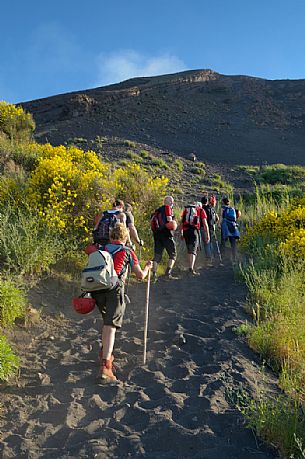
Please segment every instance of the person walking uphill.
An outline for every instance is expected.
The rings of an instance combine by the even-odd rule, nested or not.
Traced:
[[[220,220],[219,224],[221,228],[221,251],[223,255],[225,254],[226,242],[228,239],[230,242],[232,253],[232,259],[234,263],[236,260],[236,242],[240,237],[240,233],[236,222],[238,217],[240,216],[240,212],[236,209],[230,206],[230,200],[227,198],[223,198],[222,203],[222,211]]]
[[[129,236],[128,230],[124,224],[119,223],[110,231],[110,243],[105,245],[104,250],[112,254],[114,269],[118,277],[118,281],[113,288],[106,290],[98,290],[91,293],[92,297],[96,300],[96,304],[101,313],[103,318],[102,341],[102,347],[101,354],[102,359],[101,372],[101,378],[107,381],[114,381],[117,379],[113,372],[113,352],[116,330],[121,328],[126,305],[124,297],[124,285],[126,278],[128,265],[130,265],[132,271],[139,280],[143,280],[147,275],[152,266],[152,262],[148,261],[142,271],[136,255],[133,250],[125,246]]]
[[[195,204],[190,204],[185,207],[181,217],[180,232],[181,230],[181,238],[185,240],[188,255],[189,273],[195,276],[200,274],[194,270],[194,266],[197,254],[199,249],[201,245],[200,228],[203,228],[204,242],[209,243],[210,238],[209,234],[209,230],[207,222],[207,216],[205,212],[202,208],[200,202]]]
[[[154,243],[153,275],[152,279],[153,283],[157,281],[157,267],[161,260],[164,249],[167,251],[169,259],[167,268],[165,273],[168,279],[177,279],[172,275],[172,271],[176,258],[176,244],[173,236],[174,232],[177,228],[177,224],[174,219],[173,210],[174,198],[168,195],[164,200],[163,206],[159,207],[152,216],[151,221],[151,228],[153,233]]]
[[[212,236],[215,242],[216,238],[215,231],[215,225],[219,222],[219,217],[215,209],[216,202],[216,198],[212,193],[209,198],[207,195],[201,198],[202,207],[205,212],[207,216],[207,222],[209,229],[210,237],[210,241],[204,243],[205,257],[210,261],[212,260],[214,249],[212,241]]]
[[[114,200],[111,210],[107,210],[96,216],[95,221],[95,226],[93,232],[93,238],[94,244],[97,244],[103,246],[110,242],[110,234],[111,230],[115,227],[117,223],[124,223],[126,227],[126,216],[124,212],[124,202],[120,200]]]
[[[145,244],[143,240],[139,238],[138,232],[136,226],[135,227],[134,217],[132,213],[132,206],[128,203],[125,204],[126,225],[127,228],[129,232],[130,236],[131,243],[136,243],[141,247]]]

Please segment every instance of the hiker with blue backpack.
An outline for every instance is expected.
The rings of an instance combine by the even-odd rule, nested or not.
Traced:
[[[197,276],[201,274],[194,270],[195,262],[199,248],[201,251],[201,235],[200,230],[202,227],[203,233],[204,243],[209,243],[210,239],[209,230],[207,222],[207,216],[202,206],[201,201],[196,203],[187,205],[184,209],[181,218],[180,229],[181,239],[185,240],[187,250],[188,258],[189,274],[193,276]]]
[[[147,275],[152,266],[152,262],[148,261],[142,271],[137,257],[135,253],[131,248],[126,246],[129,236],[128,231],[124,223],[117,223],[110,231],[109,242],[99,248],[95,245],[91,245],[87,266],[82,272],[82,276],[81,287],[84,292],[89,292],[94,300],[103,317],[102,342],[100,353],[101,364],[100,375],[103,380],[111,382],[117,379],[113,372],[113,352],[116,330],[121,328],[124,314],[126,308],[124,290],[128,267],[130,266],[131,270],[139,280],[143,280]]]
[[[178,278],[173,276],[172,271],[176,258],[176,244],[174,238],[174,232],[177,228],[177,224],[174,217],[173,210],[174,200],[172,196],[166,196],[162,206],[156,209],[150,220],[154,241],[154,255],[152,273],[152,282],[157,282],[157,268],[162,258],[163,252],[165,249],[169,258],[165,275],[167,279],[173,280]]]
[[[221,229],[221,252],[223,256],[225,254],[226,246],[226,241],[229,240],[231,246],[232,254],[232,259],[235,263],[236,259],[236,242],[240,237],[240,233],[238,227],[237,220],[240,216],[240,211],[231,206],[229,198],[225,197],[222,201],[222,209],[221,216],[219,224]]]

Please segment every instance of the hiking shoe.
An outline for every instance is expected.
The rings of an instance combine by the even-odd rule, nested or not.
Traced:
[[[168,273],[167,275],[166,273],[166,278],[170,280],[178,280],[179,278],[175,276],[172,275],[172,273]]]
[[[112,361],[113,360],[107,360],[103,359],[102,361],[101,372],[101,378],[106,381],[112,382],[117,380],[116,376],[113,374]]]
[[[200,273],[195,271],[195,270],[190,268],[189,270],[189,274],[192,276],[200,276]]]
[[[102,363],[103,357],[103,352],[102,347],[99,352],[99,359]],[[113,363],[114,359],[114,357],[112,353],[110,360],[111,360],[111,363]]]
[[[154,271],[152,274],[151,282],[154,283],[156,283],[158,280],[157,275]]]

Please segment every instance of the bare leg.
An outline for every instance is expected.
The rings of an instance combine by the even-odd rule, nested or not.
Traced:
[[[174,265],[175,261],[174,259],[169,259],[168,262],[168,270],[171,271]]]
[[[188,258],[189,268],[191,270],[193,270],[195,262],[196,256],[197,255],[192,254],[188,254]]]
[[[115,339],[116,328],[111,326],[104,325],[103,327],[102,334],[102,351],[103,355],[102,358],[106,360],[110,360],[113,351]]]

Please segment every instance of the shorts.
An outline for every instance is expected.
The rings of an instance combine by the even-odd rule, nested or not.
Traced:
[[[183,232],[183,236],[185,240],[188,255],[189,254],[197,255],[198,250],[200,245],[199,231],[195,229],[191,228],[189,228]]]
[[[96,304],[102,315],[103,319],[104,325],[111,326],[117,328],[121,328],[126,307],[124,295],[124,284],[120,283],[114,288],[110,290],[101,290],[91,293],[92,297],[96,299]]]
[[[165,248],[168,255],[169,259],[174,260],[176,259],[176,245],[174,239],[170,236],[162,234],[156,234],[158,235],[154,235],[154,261],[158,263],[161,261],[163,252]]]

